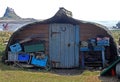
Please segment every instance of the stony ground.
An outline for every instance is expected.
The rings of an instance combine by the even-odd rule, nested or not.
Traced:
[[[102,82],[120,82],[120,78],[119,80],[115,75],[114,77],[108,76],[103,76],[105,77],[101,76],[103,77],[99,76],[99,78],[101,81]]]

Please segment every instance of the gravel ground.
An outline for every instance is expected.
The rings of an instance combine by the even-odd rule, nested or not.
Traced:
[[[103,76],[105,77],[101,76],[103,77],[100,76],[99,78],[101,81],[102,82],[120,82],[120,78],[119,80],[116,76],[111,77],[113,76]]]

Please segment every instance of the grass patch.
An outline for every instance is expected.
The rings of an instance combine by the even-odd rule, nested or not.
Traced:
[[[6,46],[4,45],[0,45],[0,50],[1,52],[4,51],[4,50]]]
[[[99,73],[98,71],[96,76],[96,73],[94,76],[94,72],[85,71],[84,74],[80,75],[70,76],[64,76],[55,74],[48,72],[49,73],[39,72],[35,72],[21,71],[0,71],[0,75],[3,77],[0,77],[0,82],[8,82],[8,78],[9,80],[9,82],[101,82],[98,77]],[[88,75],[83,75],[86,74]]]
[[[118,41],[120,37],[120,30],[111,30],[113,36],[115,40],[116,44],[118,44]]]

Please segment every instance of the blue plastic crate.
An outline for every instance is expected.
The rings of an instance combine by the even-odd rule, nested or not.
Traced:
[[[29,61],[30,57],[30,55],[25,53],[21,53],[19,54],[18,55],[18,61],[24,62],[25,60],[26,62]]]
[[[18,61],[18,53],[16,52],[8,52],[8,60],[11,61]]]
[[[22,50],[21,45],[18,43],[11,45],[10,48],[11,52],[18,52]]]
[[[97,40],[97,45],[100,46],[109,46],[109,40],[99,40],[98,42]]]
[[[91,42],[89,43],[95,43],[97,41],[93,38],[92,37],[89,41]]]
[[[105,50],[105,47],[103,46],[95,46],[94,49],[94,51],[100,51]]]
[[[47,64],[48,57],[47,56],[43,59],[36,59],[35,56],[33,56],[31,62],[31,64],[42,67],[45,67]]]
[[[80,47],[80,51],[89,51],[89,48],[87,47]]]

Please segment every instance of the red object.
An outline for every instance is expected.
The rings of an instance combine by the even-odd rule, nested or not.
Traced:
[[[8,30],[8,23],[4,24],[3,25],[3,30]]]
[[[115,76],[116,74],[114,69],[112,69],[111,72],[112,76]]]

